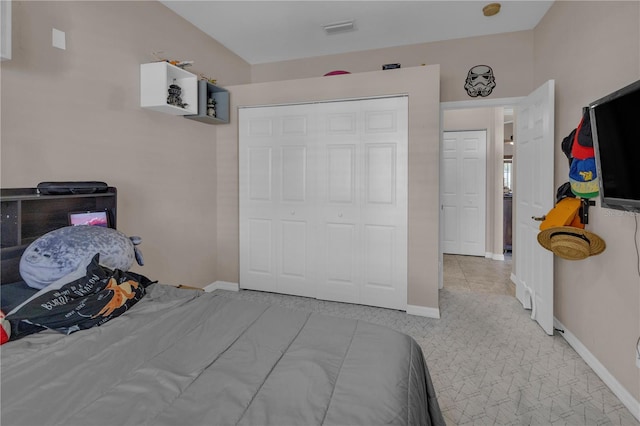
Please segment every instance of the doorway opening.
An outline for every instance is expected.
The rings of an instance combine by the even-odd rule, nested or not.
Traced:
[[[504,132],[504,108],[511,106],[516,110],[514,138],[515,153],[512,171],[515,177],[514,187],[513,216],[514,243],[512,247],[512,267],[511,280],[515,285],[515,296],[525,309],[531,309],[531,318],[537,321],[547,334],[553,335],[553,296],[554,292],[553,267],[553,254],[538,244],[539,224],[534,219],[542,216],[554,206],[554,116],[555,80],[548,80],[525,97],[516,99],[488,100],[441,103],[441,129],[445,131],[450,124],[445,122],[447,110],[472,109],[471,117],[478,117],[481,107],[493,107],[493,133]],[[501,202],[504,196],[503,188],[504,170],[504,145],[498,137],[490,138],[488,159],[494,158],[488,169],[488,182],[493,182],[494,187],[487,190],[488,206],[495,208],[487,216],[493,218],[486,223],[493,224],[493,232],[487,232],[487,252],[504,260],[504,254],[499,255],[497,250],[504,251],[504,243],[499,236],[502,230]],[[440,228],[440,285],[443,289],[442,268],[444,263],[442,245],[442,225]]]
[[[515,295],[515,288],[511,280],[513,248],[511,222],[512,208],[514,165],[513,161],[515,106],[521,98],[492,99],[441,103],[441,126],[440,199],[441,207],[439,285],[441,289],[446,285],[467,291],[486,293]],[[461,132],[479,129],[486,132],[486,169],[484,183],[485,202],[484,223],[484,243],[483,252],[471,256],[456,252],[446,247],[446,213],[444,209],[444,197],[447,168],[444,164],[445,154],[444,145],[447,132]]]

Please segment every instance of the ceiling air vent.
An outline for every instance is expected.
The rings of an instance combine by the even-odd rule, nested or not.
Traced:
[[[328,35],[352,31],[355,30],[354,20],[349,20],[328,24],[323,26],[325,32]]]

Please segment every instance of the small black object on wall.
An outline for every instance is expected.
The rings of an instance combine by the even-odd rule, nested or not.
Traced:
[[[496,85],[495,77],[492,68],[486,65],[476,65],[469,70],[464,87],[470,97],[479,97],[477,96],[485,97],[491,94]]]

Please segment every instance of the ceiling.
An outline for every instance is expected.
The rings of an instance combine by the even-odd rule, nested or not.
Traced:
[[[491,17],[485,17],[482,12],[484,6],[494,0],[400,1],[366,1],[323,0],[274,1],[266,0],[257,1],[181,0],[160,0],[165,5],[251,64],[256,64],[373,49],[533,29],[551,6],[553,1],[533,0],[502,1],[501,13]],[[326,35],[322,26],[347,20],[354,20],[355,29],[348,32]]]

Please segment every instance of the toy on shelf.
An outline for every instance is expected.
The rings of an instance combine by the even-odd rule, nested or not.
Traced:
[[[202,80],[204,80],[214,85],[216,85],[217,80],[212,78],[210,78],[206,76],[203,74],[198,74],[198,77]]]
[[[181,94],[182,90],[181,87],[176,84],[176,80],[174,77],[173,82],[174,83],[169,86],[168,91],[169,94],[167,100],[167,104],[177,106],[181,108],[185,108],[188,104],[182,102]]]
[[[152,52],[152,55],[155,57],[157,62],[167,62],[173,65],[183,69],[189,66],[193,65],[194,61],[192,60],[182,61],[184,60],[172,60],[160,57],[159,55],[163,53],[165,53],[161,51],[157,51],[159,52]]]
[[[214,98],[209,98],[207,101],[207,115],[211,117],[216,117],[216,103],[217,103]]]

